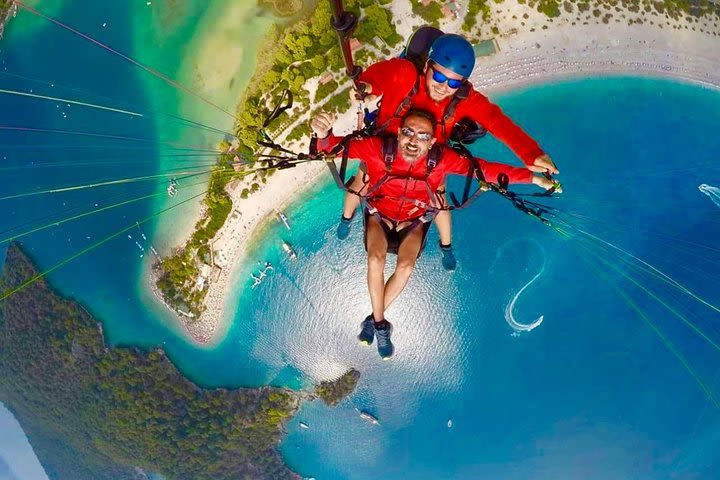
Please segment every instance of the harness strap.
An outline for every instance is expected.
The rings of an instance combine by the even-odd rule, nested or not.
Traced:
[[[257,142],[260,146],[290,154],[295,155],[295,152],[285,148],[275,142],[266,131],[267,127],[284,112],[293,107],[293,95],[291,91],[285,88],[282,93],[278,102],[264,122],[259,131],[260,137],[261,137]]]
[[[372,129],[370,134],[376,135],[380,134],[386,130],[391,121],[395,118],[400,118],[412,107],[412,98],[418,93],[420,86],[420,75],[418,75],[413,86],[396,109],[394,113],[385,123]],[[381,108],[382,102],[381,100],[380,108]]]
[[[470,91],[470,84],[466,81],[455,93],[444,112],[441,121],[441,126],[444,138],[449,140],[449,132],[447,132],[447,124],[454,118],[455,112],[459,103],[464,100],[467,99]]]
[[[382,152],[386,170],[387,173],[391,172],[393,163],[397,152],[397,138],[393,136],[387,135],[383,137]]]
[[[283,91],[277,104],[270,114],[266,119],[262,126],[262,130],[269,126],[271,122],[277,118],[284,112],[293,107],[293,95],[291,91],[287,89],[283,90]],[[283,100],[285,100],[285,105],[282,104]]]
[[[426,169],[426,180],[437,165],[441,157],[443,150],[442,144],[435,143],[431,148],[428,154],[426,161],[427,164]]]
[[[393,229],[397,229],[397,226],[402,223],[411,222],[404,228],[415,228],[417,225],[427,223],[433,221],[435,216],[437,215],[437,211],[429,212],[413,219],[401,221],[397,221],[381,214],[379,210],[363,199],[365,207],[370,215],[372,215],[381,222],[387,222],[391,223]]]
[[[354,132],[343,137],[339,143],[332,149],[321,156],[325,162],[330,172],[338,187],[342,189],[357,195],[360,192],[355,192],[346,186],[346,175],[349,149],[346,147],[352,139],[361,136],[359,132]],[[310,154],[311,158],[318,158],[319,155],[317,147],[318,137],[312,136],[310,143]],[[341,163],[339,171],[335,162],[335,157],[342,152]]]
[[[546,207],[542,205],[527,202],[520,197],[514,192],[507,190],[509,179],[507,175],[502,173],[498,175],[498,181],[496,185],[490,184],[489,185],[492,190],[506,198],[518,209],[531,216],[538,218],[543,223],[550,226],[550,223],[547,219],[543,217],[543,214],[551,214],[550,210]]]

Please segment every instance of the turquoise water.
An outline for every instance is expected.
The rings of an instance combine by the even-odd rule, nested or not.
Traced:
[[[161,174],[214,161],[214,157],[181,157],[161,142],[175,142],[193,145],[214,145],[220,138],[171,119],[170,115],[182,115],[218,128],[229,129],[231,122],[208,106],[198,115],[198,102],[124,61],[55,26],[22,11],[8,26],[6,38],[0,45],[0,78],[3,88],[121,107],[147,115],[143,118],[106,113],[57,102],[46,102],[3,95],[0,115],[3,125],[120,135],[149,141],[129,141],[26,132],[0,132],[2,196],[112,179]],[[66,294],[82,301],[88,309],[104,319],[107,338],[114,344],[164,345],[173,358],[197,350],[180,337],[171,317],[144,299],[142,274],[152,245],[162,252],[168,232],[160,232],[157,218],[115,239],[47,276]],[[45,270],[123,227],[148,217],[166,204],[167,177],[158,180],[95,188],[62,194],[35,196],[3,201],[0,223],[2,238],[76,214],[146,195],[160,195],[25,237],[21,241]],[[70,2],[63,6],[56,2],[39,2],[38,9],[53,4],[53,14],[69,25],[176,78],[188,79],[195,67],[188,49],[184,47],[190,37],[199,41],[212,37],[212,26],[207,23],[219,14],[202,1],[175,3],[173,8],[151,8],[141,1],[131,4],[120,0],[109,2]],[[237,15],[242,21],[243,31],[252,37],[238,66],[243,72],[231,85],[214,92],[210,98],[232,108],[237,96],[232,92],[247,84],[260,38],[272,23],[272,16],[261,10],[244,6]],[[183,200],[203,191],[202,177],[181,182],[181,192],[175,200]],[[186,223],[187,211],[173,211],[159,218],[165,226]],[[212,4],[219,11],[231,4],[234,12],[239,8],[229,0]],[[198,22],[201,13],[213,17]]]
[[[165,321],[147,310],[137,286],[142,264],[135,241],[153,233],[152,223],[128,240],[124,235],[49,275],[62,292],[80,300],[102,319],[112,343],[151,346],[163,344],[179,367],[194,381],[206,386],[283,385],[299,388],[356,367],[364,374],[356,393],[336,409],[313,403],[302,408],[281,448],[289,464],[301,474],[318,478],[715,478],[720,470],[716,453],[720,445],[720,415],[691,376],[623,297],[625,293],[673,343],[707,387],[720,396],[719,353],[629,280],[613,270],[616,265],[717,341],[719,315],[676,289],[622,263],[616,250],[602,253],[611,265],[588,266],[578,238],[565,238],[489,193],[453,218],[459,270],[449,275],[441,269],[434,230],[412,281],[387,316],[395,325],[396,358],[382,363],[374,350],[355,343],[359,322],[369,310],[359,223],[348,240],[340,243],[332,236],[342,195],[327,180],[288,210],[292,231],[273,223],[259,239],[238,276],[236,317],[226,339],[212,351],[189,346]],[[656,79],[612,78],[555,83],[509,93],[495,99],[546,147],[560,167],[566,192],[553,203],[575,226],[626,249],[713,302],[720,298],[717,274],[720,210],[697,186],[720,184],[717,158],[720,153],[720,93],[712,90]],[[22,38],[22,43],[2,43],[2,69],[122,99],[138,109],[152,108],[152,92],[136,69],[57,30],[45,28],[27,38],[9,31],[10,38]],[[129,152],[108,140],[82,141],[61,136],[0,133],[4,166],[41,162],[97,162],[92,166],[2,171],[2,195],[128,175],[128,164],[112,163],[79,147],[92,144],[133,163],[132,175],[152,174],[161,169],[156,147]],[[0,118],[3,124],[96,131],[164,139],[173,135],[150,124],[67,107],[3,97]],[[154,204],[149,201],[29,237],[23,242],[44,269],[124,225],[151,214]],[[66,195],[32,197],[3,203],[0,231],[73,207],[87,208],[164,189],[164,185],[124,185]],[[135,23],[120,1],[102,6],[102,15],[88,4],[71,3],[59,15],[123,51],[133,50],[127,33]],[[546,321],[532,332],[514,338],[503,316],[506,304],[544,265],[543,274],[519,297],[514,314],[526,323],[543,314]],[[268,259],[277,269],[257,290],[250,289],[249,271]],[[486,158],[513,161],[511,153],[488,137],[477,149]],[[291,241],[300,255],[297,263],[283,257],[279,240]],[[377,427],[362,422],[354,408],[372,412],[381,422]],[[26,81],[2,77],[7,88],[39,88]],[[101,30],[100,18],[112,18],[114,28]],[[27,151],[33,142],[45,145],[40,151]],[[12,30],[34,20],[21,17]],[[42,63],[28,52],[42,52]],[[63,55],[72,46],[75,56]]]

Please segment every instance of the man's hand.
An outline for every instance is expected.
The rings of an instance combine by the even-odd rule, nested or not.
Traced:
[[[321,112],[311,119],[310,126],[312,130],[318,138],[322,139],[327,137],[335,121],[335,115],[329,112]]]
[[[554,180],[549,179],[542,175],[533,175],[532,182],[534,184],[545,190],[548,190],[553,187],[556,187],[554,193],[562,193],[562,188],[558,182]]]
[[[539,173],[548,173],[552,175],[559,174],[558,170],[551,158],[546,154],[544,154],[536,158],[533,165],[526,167],[534,172]]]
[[[358,82],[364,87],[362,93],[357,90],[354,85],[350,88],[349,92],[350,100],[352,105],[357,106],[360,102],[369,103],[377,102],[378,96],[374,95],[371,95],[372,90],[372,86],[368,83],[364,82]]]

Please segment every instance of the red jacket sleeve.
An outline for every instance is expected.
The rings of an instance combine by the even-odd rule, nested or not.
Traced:
[[[497,183],[498,175],[503,173],[507,175],[509,179],[509,183],[531,183],[533,174],[531,171],[523,167],[516,167],[501,163],[493,162],[489,162],[480,158],[476,158],[484,177],[488,182]],[[464,156],[459,154],[453,150],[446,148],[443,152],[442,164],[447,172],[453,174],[466,175],[470,165],[470,161]]]
[[[457,119],[466,116],[478,122],[494,136],[505,144],[527,165],[532,165],[535,159],[545,153],[540,147],[538,143],[516,124],[502,111],[500,107],[494,104],[486,97],[478,92],[472,90],[467,100],[459,104],[463,105],[462,112],[458,112]]]
[[[498,183],[498,175],[503,173],[508,176],[510,184],[517,183],[532,183],[533,172],[524,167],[516,167],[502,163],[485,161],[481,159],[477,159],[486,181],[493,183]]]
[[[373,155],[378,155],[377,145],[375,137],[370,137],[366,138],[354,138],[349,141],[347,145],[348,151],[348,158],[358,160],[364,163]],[[330,151],[342,141],[344,137],[337,137],[332,133],[323,139],[318,139],[317,144],[318,151],[326,153]]]
[[[334,135],[331,131],[327,137],[323,138],[318,138],[316,144],[318,152],[328,153],[337,145],[339,144],[343,137],[338,137]]]
[[[367,83],[371,85],[371,95],[383,95],[386,91],[390,89],[394,92],[400,91],[404,94],[411,89],[414,85],[418,75],[417,70],[410,60],[394,58],[375,63],[367,68],[359,77],[359,81]]]

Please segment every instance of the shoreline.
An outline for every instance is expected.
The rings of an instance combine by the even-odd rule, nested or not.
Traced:
[[[712,51],[720,45],[720,41],[707,33],[683,31],[683,38],[669,29],[645,24],[621,25],[600,23],[575,26],[561,16],[551,28],[533,32],[513,33],[496,37],[499,52],[489,57],[479,58],[471,79],[476,89],[485,94],[494,94],[565,79],[620,75],[658,77],[678,81],[685,81],[720,89],[720,60],[712,57]],[[197,321],[184,325],[192,338],[200,344],[219,343],[233,320],[234,309],[228,307],[229,302],[239,300],[229,296],[230,288],[246,262],[251,240],[273,212],[296,200],[322,177],[325,166],[319,162],[280,171],[248,199],[239,199],[239,187],[232,196],[234,210],[242,214],[229,219],[218,234],[213,245],[224,262],[220,276],[209,284],[205,299],[206,309]],[[355,117],[354,112],[348,112],[339,119],[338,133],[350,132]],[[511,0],[499,5],[513,12],[527,7]],[[536,21],[545,20],[543,14],[534,11]],[[690,24],[685,20],[676,20],[677,25]],[[513,31],[503,24],[501,31]]]
[[[281,210],[287,205],[296,200],[322,178],[322,174],[326,167],[322,162],[311,164],[304,164],[293,169],[279,171],[264,187],[246,199],[239,198],[240,188],[236,188],[231,196],[235,211],[251,211],[252,215],[243,215],[237,220],[229,219],[216,237],[214,244],[215,255],[221,259],[218,263],[221,268],[220,274],[216,280],[210,283],[204,301],[206,309],[196,321],[187,322],[183,319],[185,329],[195,341],[203,345],[216,343],[222,340],[220,333],[229,330],[235,308],[227,308],[229,300],[228,293],[237,280],[240,272],[246,263],[249,252],[253,246],[256,234],[260,234],[275,214],[275,210]]]
[[[540,83],[581,77],[627,75],[683,80],[714,88],[720,88],[720,58],[712,58],[713,43],[720,49],[720,40],[711,38],[707,35],[693,32],[693,38],[686,43],[672,45],[670,39],[657,34],[664,31],[656,27],[638,25],[610,28],[598,33],[598,25],[585,26],[560,26],[553,35],[546,32],[520,34],[515,37],[497,39],[501,53],[479,61],[471,78],[477,90],[487,93],[495,93],[518,89]],[[577,36],[587,40],[582,44],[576,44],[571,48],[569,43],[575,41]]]
[[[230,0],[213,1],[204,6],[202,0],[189,1],[185,15],[168,5],[161,6],[157,1],[147,7],[143,1],[137,10],[148,11],[142,15],[135,15],[136,21],[152,21],[156,26],[148,29],[138,27],[138,31],[146,34],[136,36],[134,42],[138,51],[143,51],[142,45],[148,42],[176,44],[179,31],[187,36],[187,45],[182,56],[172,62],[166,60],[170,49],[148,50],[148,54],[139,56],[139,60],[159,68],[165,73],[203,97],[233,113],[235,105],[242,96],[253,76],[249,73],[258,67],[256,57],[263,46],[267,44],[275,17],[260,15],[261,10],[258,6]],[[199,198],[159,218],[155,223],[153,235],[156,249],[165,257],[193,234],[196,221],[203,213],[203,198]],[[181,96],[172,113],[211,126],[229,134],[235,121],[232,115],[212,107],[192,96]],[[159,118],[155,120],[156,128],[176,141],[220,152],[217,146],[224,136],[216,131],[200,129],[193,125],[183,125],[172,119]],[[173,102],[167,98],[171,95],[165,87],[157,85],[152,77],[145,78],[146,87],[157,96],[155,108],[162,110],[162,105]],[[176,167],[177,160],[170,156],[159,159],[160,169],[171,169]],[[172,199],[161,196],[155,202],[155,208],[162,209],[175,204]],[[224,51],[224,55],[216,55],[217,51]],[[246,36],[253,38],[248,42]]]

